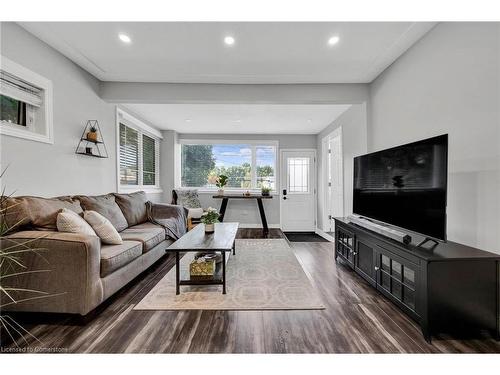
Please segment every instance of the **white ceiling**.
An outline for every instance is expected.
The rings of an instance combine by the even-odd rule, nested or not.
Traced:
[[[21,22],[21,26],[53,47],[98,78],[104,81],[219,83],[367,83],[371,81],[435,25],[430,22],[349,22],[345,23],[299,22],[268,23],[174,22]],[[232,35],[237,41],[231,48],[222,43],[225,35]],[[132,43],[126,45],[118,39],[118,33],[125,33],[132,39]],[[333,35],[338,35],[341,41],[334,46],[329,46],[326,41]]]
[[[124,107],[163,130],[170,129],[181,133],[252,134],[317,134],[351,106],[349,105],[277,105],[247,104],[243,105],[225,104],[128,104]]]

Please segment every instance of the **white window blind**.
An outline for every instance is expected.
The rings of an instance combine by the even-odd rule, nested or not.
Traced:
[[[123,124],[120,124],[120,181],[121,185],[139,185],[139,139],[137,131]]]
[[[155,139],[143,134],[142,139],[143,171],[143,185],[156,185],[156,170],[157,148]]]
[[[41,106],[43,102],[43,90],[13,75],[2,70],[0,70],[0,92],[1,94],[20,101],[37,107]]]
[[[135,129],[120,122],[119,127],[119,139],[120,137],[119,151],[120,185],[124,187],[153,187],[157,188],[159,181],[159,143],[158,139],[144,133],[140,130]]]

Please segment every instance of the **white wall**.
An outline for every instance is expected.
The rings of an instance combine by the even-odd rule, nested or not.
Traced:
[[[15,191],[15,195],[27,195],[52,196],[74,194],[100,194],[116,191],[116,151],[115,106],[104,102],[99,96],[99,81],[59,53],[14,23],[1,22],[1,55],[6,57],[51,80],[53,84],[53,108],[54,144],[48,144],[7,136],[0,136],[0,151],[2,168],[8,166],[8,170],[1,184],[7,186],[7,192]],[[98,119],[109,155],[108,159],[92,158],[74,153],[87,119]],[[151,194],[150,199],[158,200],[158,196]]]
[[[328,214],[325,209],[326,202],[324,202],[325,186],[327,182],[324,177],[326,165],[323,165],[322,155],[321,151],[323,138],[339,127],[342,127],[342,145],[343,159],[344,179],[343,183],[344,189],[344,217],[352,214],[353,171],[353,157],[367,153],[367,115],[366,104],[351,105],[351,107],[317,135],[316,140],[318,152],[318,214],[317,227],[322,229]]]
[[[228,140],[275,140],[279,142],[279,149],[290,148],[316,148],[316,135],[290,135],[284,134],[268,135],[256,135],[250,134],[246,135],[238,134],[177,134],[174,138],[181,139],[212,139],[217,140],[221,139]],[[260,226],[261,223],[256,201],[231,200],[226,211],[225,221],[236,221],[240,222],[242,226]],[[274,226],[279,226],[280,222],[279,211],[280,204],[279,200],[279,196],[275,195],[272,199],[264,200],[264,207],[268,224]],[[220,208],[221,200],[212,198],[213,193],[200,193],[200,199],[204,207],[210,207]],[[165,181],[164,194],[166,200],[170,202],[171,196],[171,191],[174,186],[174,178]],[[169,135],[163,132],[164,139],[162,146],[172,150],[174,146],[173,135]],[[165,157],[162,160],[163,166],[173,172],[174,168],[170,163],[166,166]],[[169,151],[164,150],[163,156]]]
[[[448,235],[450,240],[478,247],[486,250],[500,252],[500,174],[499,55],[500,29],[498,23],[443,23],[438,25],[411,48],[372,83],[370,89],[368,144],[369,152],[445,133],[449,133]]]

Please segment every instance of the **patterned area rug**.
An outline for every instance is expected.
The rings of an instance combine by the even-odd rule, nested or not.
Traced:
[[[324,307],[311,283],[285,239],[245,239],[236,241],[236,256],[231,255],[227,264],[227,295],[222,295],[222,286],[181,286],[181,295],[175,295],[175,267],[135,306],[133,310],[278,310],[323,309]],[[186,273],[193,255],[189,252],[181,261],[181,268]]]

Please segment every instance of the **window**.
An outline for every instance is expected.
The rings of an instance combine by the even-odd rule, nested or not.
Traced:
[[[141,127],[139,121],[134,119],[138,123],[133,123],[129,120],[134,118],[130,116],[125,116],[120,111],[118,124],[119,132],[119,183],[121,191],[128,190],[159,190],[159,138],[151,134]]]
[[[1,94],[0,95],[0,120],[12,124],[23,126],[27,126],[26,116],[27,118],[27,105],[26,103]]]
[[[53,143],[52,134],[52,83],[45,78],[2,56],[0,56],[2,60],[2,69],[0,69],[0,129],[2,134],[48,143]]]
[[[219,175],[228,175],[227,189],[241,189],[245,190],[258,189],[264,186],[276,190],[276,158],[277,142],[259,143],[251,143],[245,142],[231,143],[221,142],[208,143],[201,141],[186,141],[181,144],[181,165],[180,186],[212,189],[216,189],[215,182],[215,177]]]
[[[140,185],[139,180],[139,139],[137,131],[121,123],[120,126],[120,185]]]
[[[289,178],[288,185],[288,193],[305,193],[309,192],[309,158],[299,157],[289,157],[288,160],[288,174]]]

